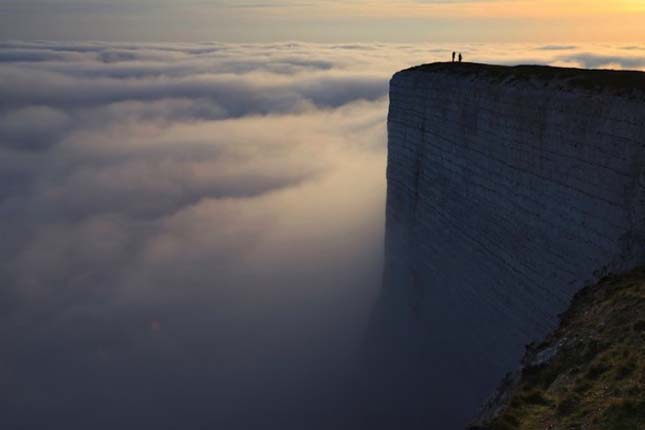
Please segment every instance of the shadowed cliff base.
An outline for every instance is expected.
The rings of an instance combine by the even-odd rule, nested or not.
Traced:
[[[507,377],[505,383],[484,410],[486,423],[471,427],[474,429],[505,430],[509,429],[526,430],[540,429],[641,430],[645,424],[645,266],[624,275],[604,277],[598,284],[583,289],[575,297],[570,308],[563,316],[560,327],[541,343],[529,345],[520,369]]]
[[[582,89],[628,96],[645,92],[645,73],[640,71],[622,70],[603,70],[555,67],[538,65],[528,65],[508,66],[474,63],[463,63],[438,62],[412,67],[398,73],[404,73],[408,71],[419,71],[431,73],[448,73],[459,76],[488,79],[501,82],[526,81],[525,83],[533,82],[536,88],[553,85],[557,85],[561,88]]]

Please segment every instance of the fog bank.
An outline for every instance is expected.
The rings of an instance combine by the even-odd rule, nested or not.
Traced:
[[[385,128],[388,82],[392,72],[416,63],[447,59],[453,47],[437,45],[346,44],[338,45],[291,43],[265,45],[195,44],[126,44],[120,43],[0,42],[0,229],[0,333],[4,352],[0,358],[0,403],[6,428],[126,429],[223,428],[356,428],[369,410],[360,402],[361,339],[380,286],[385,195]],[[597,67],[645,68],[645,57],[639,47],[470,45],[458,47],[469,60],[506,63],[531,62]]]

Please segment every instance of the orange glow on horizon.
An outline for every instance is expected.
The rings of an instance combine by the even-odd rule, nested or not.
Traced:
[[[474,35],[467,40],[478,39],[477,35],[489,35],[488,39],[495,39],[495,26],[499,23],[507,25],[506,29],[499,29],[497,35],[501,41],[551,40],[616,41],[641,41],[645,35],[642,23],[645,19],[645,0],[535,0],[475,0],[459,2],[438,2],[414,0],[399,0],[394,2],[382,0],[356,0],[347,2],[327,1],[278,5],[269,8],[260,6],[232,12],[248,18],[267,18],[287,23],[296,20],[302,22],[314,22],[318,21],[367,23],[373,25],[377,35],[379,26],[386,29],[388,21],[427,20],[429,28],[442,20],[444,28],[448,26],[453,37]]]
[[[605,0],[491,0],[469,1],[450,3],[439,3],[410,1],[386,2],[380,0],[368,2],[350,2],[333,6],[321,2],[320,9],[325,10],[330,14],[343,13],[358,13],[362,16],[379,17],[410,17],[419,15],[433,17],[461,17],[465,16],[499,18],[576,18],[627,15],[635,13],[645,13],[645,0],[613,0],[609,3]]]

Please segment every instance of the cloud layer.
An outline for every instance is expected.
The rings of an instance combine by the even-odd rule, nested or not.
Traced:
[[[289,43],[267,45],[189,44],[125,44],[38,42],[2,42],[0,48],[0,217],[3,221],[0,249],[0,332],[4,352],[0,358],[0,402],[7,428],[125,429],[224,428],[340,428],[361,420],[356,364],[362,333],[379,284],[385,189],[385,125],[388,80],[393,71],[413,64],[447,58],[451,46],[360,44],[330,45]],[[513,46],[460,46],[468,59],[505,63],[526,62],[584,66],[645,67],[640,47]]]

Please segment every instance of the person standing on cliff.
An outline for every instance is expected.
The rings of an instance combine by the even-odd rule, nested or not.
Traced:
[[[456,53],[454,50],[452,53],[452,61],[454,64],[456,57]]]
[[[459,53],[458,60],[459,58],[459,62],[460,64],[463,60],[463,58],[462,53]]]

